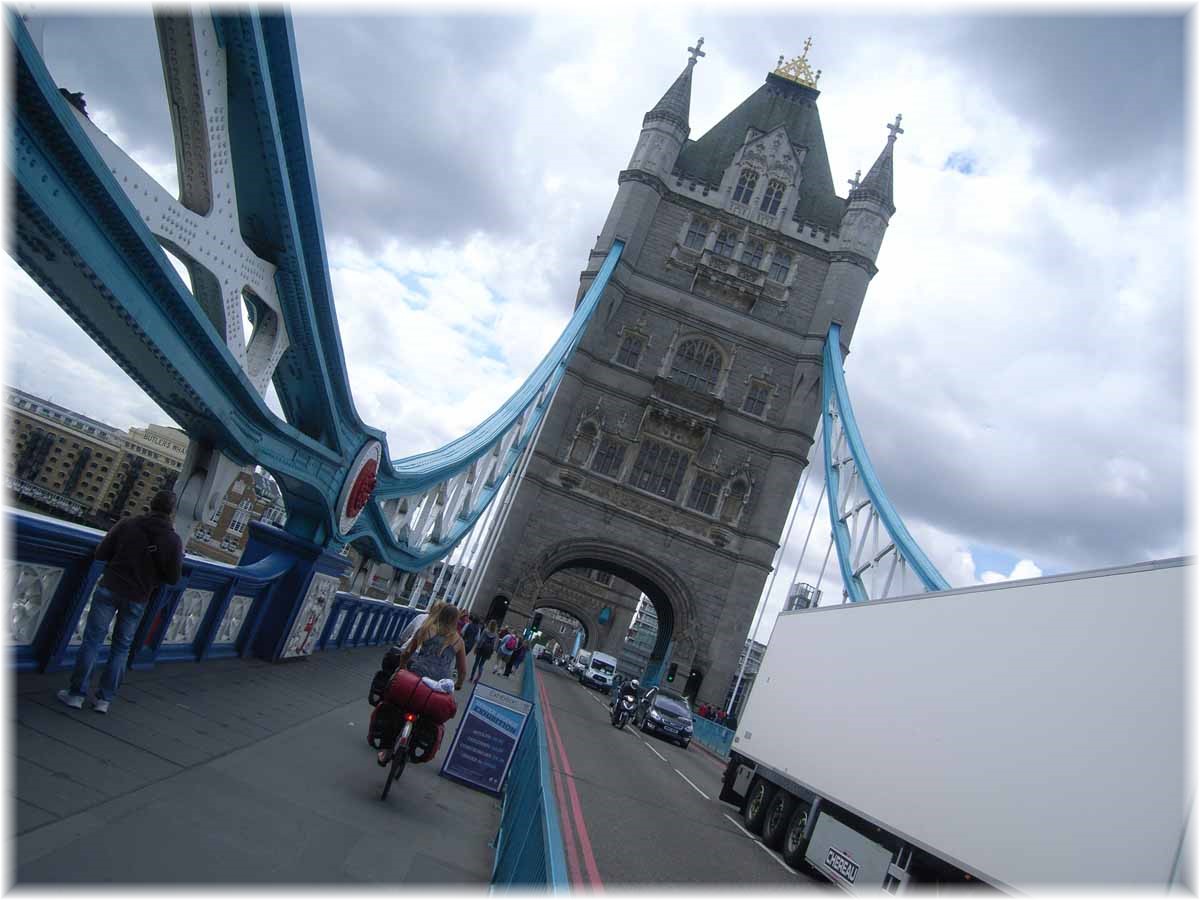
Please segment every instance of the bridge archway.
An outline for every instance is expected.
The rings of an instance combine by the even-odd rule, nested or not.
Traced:
[[[577,630],[582,633],[581,649],[594,649],[594,643],[596,639],[595,629],[589,626],[589,618],[586,612],[571,601],[556,597],[552,599],[540,599],[534,603],[534,614],[540,611],[553,610],[574,618],[578,624]],[[569,641],[558,640],[559,644],[564,646],[569,653],[573,641],[573,637]],[[560,639],[559,633],[553,633],[553,639]],[[547,626],[544,620],[542,626],[544,631]]]
[[[557,573],[569,569],[589,568],[609,573],[638,588],[652,603],[658,618],[658,633],[645,673],[645,680],[653,684],[663,678],[670,658],[692,659],[695,652],[694,635],[697,620],[693,601],[685,581],[667,566],[633,547],[614,542],[589,539],[573,539],[559,542],[544,551],[520,581],[515,600],[527,608],[553,605],[539,599],[546,582]]]

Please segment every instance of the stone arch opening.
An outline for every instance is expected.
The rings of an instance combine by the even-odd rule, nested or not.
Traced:
[[[580,649],[591,649],[595,638],[593,631],[584,612],[575,608],[573,604],[556,599],[543,599],[536,602],[534,608],[534,613],[549,611],[555,611],[570,617],[578,623],[578,627],[582,634]],[[546,632],[564,648],[564,652],[570,653],[573,648],[573,637],[567,637],[553,628],[548,628],[548,622],[543,619],[542,630]]]
[[[685,582],[666,566],[643,552],[632,547],[606,541],[570,540],[561,542],[544,552],[537,561],[536,570],[525,575],[519,592],[528,608],[551,604],[538,600],[543,586],[556,573],[569,569],[593,569],[610,574],[638,588],[652,603],[658,618],[658,633],[643,680],[655,685],[664,675],[672,654],[689,660],[695,651],[692,635],[696,620],[693,603]]]
[[[510,605],[510,598],[504,594],[497,594],[492,598],[487,612],[483,619],[485,623],[494,619],[499,625],[503,624]]]

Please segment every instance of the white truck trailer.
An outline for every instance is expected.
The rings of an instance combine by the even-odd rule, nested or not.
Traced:
[[[853,892],[902,889],[911,884],[990,886],[1012,894],[1075,886],[1141,887],[1189,885],[1185,848],[1193,791],[1187,748],[1185,595],[1192,560],[1177,560],[783,613],[778,618],[735,737],[720,799],[741,807],[746,827],[789,862]]]

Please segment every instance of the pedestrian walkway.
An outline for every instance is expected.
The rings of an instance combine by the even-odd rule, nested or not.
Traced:
[[[108,716],[58,703],[54,691],[65,685],[68,673],[14,675],[16,701],[9,720],[14,721],[16,831],[15,878],[21,884],[125,882],[145,884],[296,883],[319,885],[382,883],[488,885],[494,857],[490,846],[500,822],[496,799],[436,775],[470,691],[467,685],[457,696],[460,709],[433,764],[408,767],[385,802],[378,798],[385,777],[366,741],[368,686],[384,648],[323,651],[306,660],[276,664],[239,659],[159,666],[151,672],[130,672]],[[489,675],[484,680],[509,691],[512,680]]]

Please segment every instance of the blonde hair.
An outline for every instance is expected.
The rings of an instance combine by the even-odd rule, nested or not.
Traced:
[[[453,638],[458,637],[457,623],[459,615],[458,607],[442,602],[440,606],[432,607],[428,616],[416,632],[413,638],[413,653],[414,655],[429,638],[436,636],[442,636],[446,647],[451,645]]]

